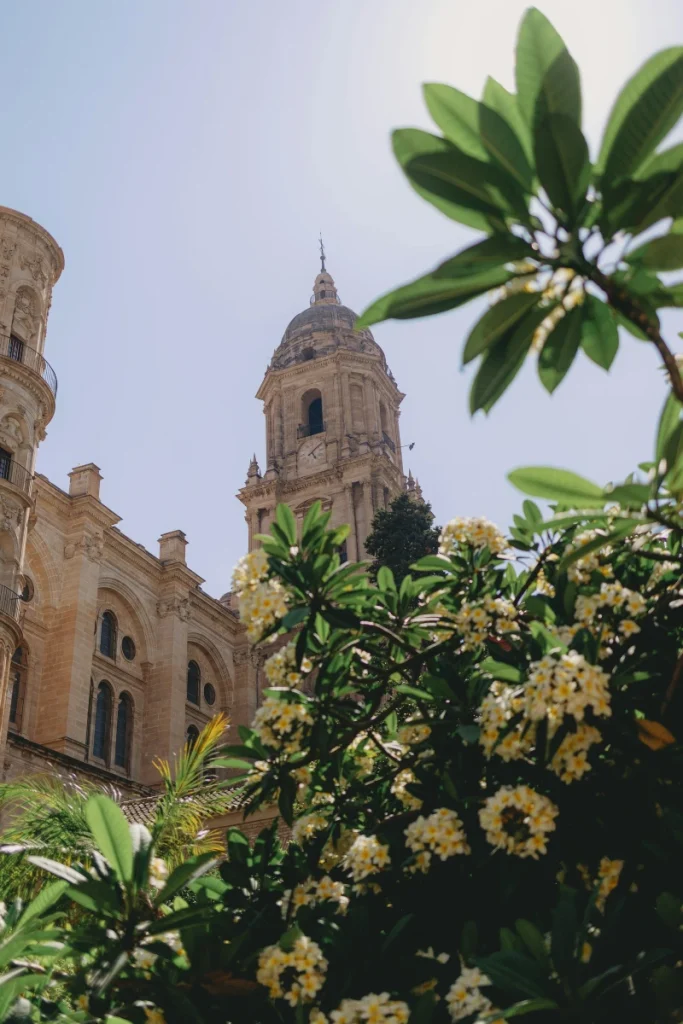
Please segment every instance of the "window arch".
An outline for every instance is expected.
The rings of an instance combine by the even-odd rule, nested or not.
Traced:
[[[132,737],[133,719],[133,703],[129,694],[122,693],[119,699],[117,711],[114,764],[127,770],[129,766],[130,749]]]
[[[16,649],[12,658],[10,674],[11,691],[9,721],[11,727],[17,730],[21,729],[21,723],[26,694],[26,685],[28,669],[28,651],[23,645]]]
[[[201,671],[197,662],[193,660],[189,660],[187,670],[187,683],[186,698],[188,702],[199,705],[200,701]]]
[[[116,650],[117,625],[116,618],[112,612],[107,610],[103,613],[100,628],[100,642],[99,649],[102,654],[113,659],[115,658]]]
[[[187,728],[186,733],[186,745],[190,750],[194,746],[199,736],[199,730],[194,724],[190,724]]]
[[[103,679],[97,687],[93,744],[93,756],[108,761],[108,751],[111,732],[112,692],[109,683]]]
[[[323,402],[321,393],[319,389],[315,388],[306,392],[302,397],[302,418],[303,432],[304,436],[316,434],[323,432],[325,428],[323,413]]]

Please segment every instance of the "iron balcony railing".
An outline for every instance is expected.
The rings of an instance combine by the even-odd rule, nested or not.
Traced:
[[[30,491],[33,477],[25,468],[21,466],[12,459],[4,458],[0,456],[0,480],[5,480],[15,486],[28,495]]]
[[[23,364],[39,376],[47,385],[56,398],[58,385],[55,371],[41,353],[25,344],[22,340],[15,336],[0,335],[0,356]]]
[[[19,605],[20,595],[3,585],[0,585],[0,613],[17,620],[19,615]]]
[[[319,422],[317,423],[299,425],[297,431],[297,437],[302,438],[322,433],[326,431],[326,426],[324,422]]]
[[[382,433],[383,441],[395,454],[396,450],[396,446],[392,439],[391,439],[384,430]]]

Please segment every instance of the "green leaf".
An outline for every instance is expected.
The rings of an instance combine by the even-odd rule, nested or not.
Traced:
[[[508,212],[507,205],[496,199],[488,186],[488,165],[451,146],[444,152],[420,155],[407,162],[403,170],[411,181],[425,191],[427,198],[434,196],[453,205],[466,208],[498,221]]]
[[[601,175],[608,181],[627,176],[636,171],[653,152],[659,143],[675,125],[683,112],[683,47],[675,47],[659,52],[649,59],[626,84],[617,98],[608,120],[596,166],[596,173]]]
[[[471,331],[466,341],[462,359],[463,364],[467,364],[483,352],[518,323],[530,309],[538,304],[540,297],[538,292],[529,293],[525,292],[518,292],[496,303],[487,310]]]
[[[433,701],[434,697],[432,694],[425,690],[405,684],[399,684],[393,687],[395,692],[427,701]]]
[[[527,522],[530,523],[533,528],[535,528],[541,525],[543,521],[543,517],[541,511],[535,503],[527,499],[523,503],[523,509]]]
[[[378,571],[377,576],[377,582],[380,589],[387,591],[396,592],[396,585],[393,573],[387,566],[381,566]]]
[[[572,966],[577,945],[578,919],[576,900],[577,894],[575,890],[564,886],[560,886],[560,895],[557,903],[552,912],[551,953],[555,969],[561,977],[566,976]]]
[[[495,680],[513,683],[522,683],[522,673],[520,669],[515,666],[500,662],[490,657],[483,660],[479,665],[479,669],[484,672],[491,675]]]
[[[599,535],[579,548],[565,554],[559,564],[559,571],[565,571],[574,562],[597,550],[608,545],[613,541],[621,540],[643,523],[641,519],[623,519],[612,530]]]
[[[71,884],[77,885],[81,883],[85,880],[85,876],[80,872],[69,866],[49,858],[31,855],[26,859],[31,863],[43,870]]]
[[[497,112],[480,102],[479,107],[479,129],[484,147],[499,167],[504,171],[527,193],[532,192],[533,172],[520,141],[506,120]]]
[[[308,618],[310,609],[307,607],[300,607],[291,610],[282,618],[282,626],[287,631],[291,630],[297,625]]]
[[[467,278],[446,279],[436,276],[436,272],[428,274],[383,296],[370,305],[357,320],[355,326],[359,330],[387,319],[406,319],[431,315],[455,308],[488,291],[506,283],[512,275],[503,268],[493,268]]]
[[[572,472],[549,467],[524,467],[508,473],[508,480],[523,493],[568,505],[578,504],[582,508],[603,507],[606,499],[602,488],[588,480]]]
[[[214,868],[219,862],[213,853],[207,852],[198,855],[179,865],[170,875],[162,889],[157,893],[154,899],[155,906],[159,906],[166,902],[181,889],[187,887],[193,882]]]
[[[443,84],[427,83],[423,85],[423,95],[430,114],[447,139],[469,155],[485,161],[489,159],[480,135],[478,102],[456,88]]]
[[[393,151],[405,173],[408,164],[420,155],[449,153],[453,146],[445,140],[418,129],[399,129],[392,134]],[[469,203],[464,204],[447,200],[430,192],[409,176],[409,181],[416,192],[450,218],[458,222],[489,233],[494,230],[505,231],[506,224],[499,214],[494,222],[478,210],[472,208]]]
[[[656,444],[656,451],[655,458],[657,465],[664,457],[670,440],[681,419],[681,415],[683,412],[683,407],[680,402],[672,392],[666,400],[660,416]]]
[[[68,887],[67,881],[58,881],[42,887],[38,894],[25,908],[21,916],[21,924],[23,925],[34,918],[43,914],[55,904],[61,897]]]
[[[586,355],[594,362],[605,370],[609,370],[618,350],[619,340],[618,329],[608,306],[595,296],[590,294],[585,297],[583,308],[583,317],[581,335],[581,347]]]
[[[644,162],[634,175],[635,180],[643,180],[656,174],[662,173],[677,172],[683,168],[683,143],[679,143],[660,152],[655,153]]]
[[[531,345],[535,330],[551,310],[552,305],[541,309],[535,309],[527,313],[513,330],[489,347],[485,353],[473,382],[470,394],[470,411],[473,415],[479,408],[488,412],[509,386],[521,368]]]
[[[488,77],[486,81],[483,96],[483,101],[487,106],[502,116],[507,122],[519,140],[529,162],[533,162],[533,153],[530,130],[522,115],[515,95],[511,93],[492,77]]]
[[[541,998],[534,998],[521,1001],[502,1012],[498,1013],[499,1018],[505,1020],[524,1015],[544,1009],[559,1009],[558,1003],[551,999]]]
[[[630,264],[642,266],[652,270],[658,270],[662,271],[678,269],[683,266],[683,234],[671,233],[662,237],[654,239],[637,248],[624,257],[625,261]]]
[[[107,860],[120,880],[125,883],[130,882],[133,876],[133,848],[128,823],[120,807],[112,799],[98,793],[87,800],[84,811],[85,818],[101,852]]]
[[[525,995],[534,998],[545,998],[544,990],[545,972],[541,970],[539,964],[525,955],[514,951],[497,952],[489,957],[477,958],[476,963],[489,978],[494,985],[509,993]]]
[[[515,73],[519,107],[525,121],[529,126],[533,125],[537,103],[548,73],[556,60],[566,49],[564,42],[547,18],[537,8],[530,8],[526,12],[520,25],[517,41]]]
[[[444,263],[434,271],[434,278],[468,276],[485,270],[498,268],[501,264],[523,260],[539,260],[539,253],[529,243],[513,234],[495,234],[465,249]]]
[[[290,507],[284,503],[280,503],[277,507],[276,512],[276,522],[286,537],[290,545],[296,545],[297,539],[297,531],[295,519]]]
[[[650,486],[643,484],[631,483],[616,486],[612,488],[605,488],[605,495],[608,502],[615,502],[625,507],[632,507],[639,508],[648,501],[650,490]]]
[[[515,927],[517,932],[527,948],[534,958],[544,965],[549,965],[550,960],[543,935],[537,927],[530,921],[523,919],[518,919],[515,923]]]
[[[557,388],[570,368],[577,353],[581,340],[583,313],[582,306],[577,306],[564,315],[547,338],[540,353],[538,361],[538,370],[541,381],[546,389],[551,393]]]
[[[534,151],[538,176],[553,206],[564,214],[566,220],[571,226],[575,223],[578,211],[583,206],[590,173],[590,166],[587,143],[580,129],[574,120],[565,114],[555,113],[538,120],[534,134]]]

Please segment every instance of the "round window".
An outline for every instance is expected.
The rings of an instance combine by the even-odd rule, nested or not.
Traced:
[[[22,601],[27,602],[32,601],[34,594],[34,586],[32,581],[29,576],[24,576],[19,578],[22,585],[22,588],[20,596]]]
[[[214,686],[210,683],[206,683],[204,687],[204,698],[206,703],[211,706],[215,703],[216,697],[216,692]]]
[[[134,660],[136,653],[136,647],[133,639],[129,636],[124,636],[121,645],[122,652],[125,658],[130,661]]]

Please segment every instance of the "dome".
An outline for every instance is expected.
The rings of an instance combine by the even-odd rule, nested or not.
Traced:
[[[271,362],[271,369],[281,369],[296,363],[327,355],[338,349],[347,349],[379,356],[386,370],[386,362],[383,353],[369,330],[354,330],[357,314],[347,306],[341,304],[331,275],[324,270],[316,277],[310,306],[292,319],[287,327]]]

